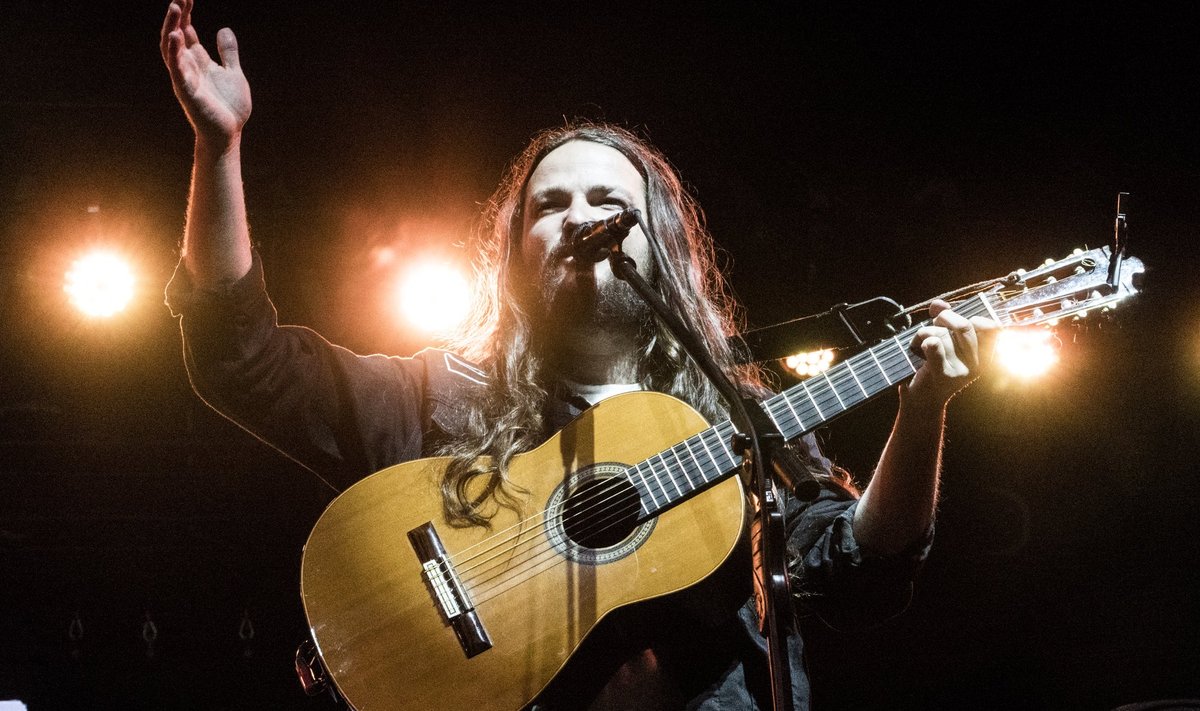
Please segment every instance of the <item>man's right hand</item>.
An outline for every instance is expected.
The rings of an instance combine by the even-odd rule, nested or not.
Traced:
[[[171,0],[161,33],[160,48],[171,77],[174,91],[196,133],[198,139],[219,150],[224,150],[236,142],[251,111],[251,98],[249,85],[240,67],[236,38],[229,28],[220,29],[217,36],[217,46],[221,63],[215,62],[201,43],[191,22],[192,0]]]

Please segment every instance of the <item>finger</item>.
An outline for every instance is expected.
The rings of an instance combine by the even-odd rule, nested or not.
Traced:
[[[936,371],[941,371],[947,358],[946,349],[946,343],[944,339],[936,335],[930,335],[922,340],[920,346],[920,350],[923,357]]]
[[[165,61],[168,56],[169,36],[178,26],[182,11],[176,2],[172,2],[169,6],[166,14],[164,18],[163,26],[160,35],[160,49]]]
[[[986,336],[994,334],[1000,330],[999,324],[995,321],[989,318],[981,316],[975,316],[970,319],[971,324],[980,335]]]
[[[929,311],[931,319],[935,319],[942,312],[951,308],[950,304],[944,300],[940,299],[931,300],[929,307]]]
[[[909,349],[915,354],[924,358],[926,343],[931,339],[942,341],[949,342],[949,333],[944,327],[936,326],[924,326],[919,329],[914,336]]]
[[[186,47],[190,48],[199,44],[199,39],[196,30],[191,24],[186,24],[182,29],[186,45]]]
[[[173,83],[176,87],[182,84],[182,56],[184,52],[184,42],[181,30],[175,29],[166,38],[166,47],[164,51],[164,60]]]
[[[970,319],[978,337],[979,358],[981,365],[989,364],[994,354],[994,346],[1000,327],[996,322],[988,318],[976,316]]]
[[[935,325],[943,327],[947,330],[953,342],[956,354],[961,361],[971,369],[978,364],[979,343],[973,322],[948,308],[939,311],[933,321]]]
[[[233,31],[229,28],[223,28],[218,32],[217,39],[218,52],[223,65],[229,69],[240,70],[240,62],[237,41]]]
[[[185,47],[191,48],[200,42],[196,31],[192,23],[191,14],[193,6],[193,0],[181,0],[182,4],[181,7],[182,11],[181,24],[184,33]]]

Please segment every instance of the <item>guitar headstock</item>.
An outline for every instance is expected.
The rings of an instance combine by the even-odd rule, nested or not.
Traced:
[[[1122,301],[1140,291],[1145,267],[1137,257],[1123,256],[1113,266],[1110,247],[1077,251],[1063,259],[1051,261],[1033,270],[1018,270],[1005,279],[1002,284],[986,295],[988,301],[1000,318],[1002,326],[1023,326],[1044,323],[1055,325],[1067,319],[1083,319],[1092,313],[1109,311]],[[1116,270],[1110,281],[1110,269]]]

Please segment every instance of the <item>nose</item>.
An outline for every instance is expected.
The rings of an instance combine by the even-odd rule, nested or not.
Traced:
[[[564,215],[563,230],[564,239],[568,238],[579,226],[600,218],[598,208],[589,204],[585,196],[577,195],[573,197]]]

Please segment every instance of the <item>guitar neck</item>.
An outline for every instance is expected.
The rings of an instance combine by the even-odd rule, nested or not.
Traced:
[[[857,354],[817,376],[812,377],[764,401],[764,409],[787,441],[791,441],[824,425],[837,417],[910,379],[924,361],[908,348],[918,329],[926,324],[922,323],[911,327]],[[649,519],[737,472],[742,462],[742,455],[731,451],[731,442],[736,430],[731,421],[726,420],[629,468],[625,474],[640,494],[642,509],[640,520]],[[986,315],[1004,323],[982,292],[966,302],[955,305],[956,312],[966,316]]]

